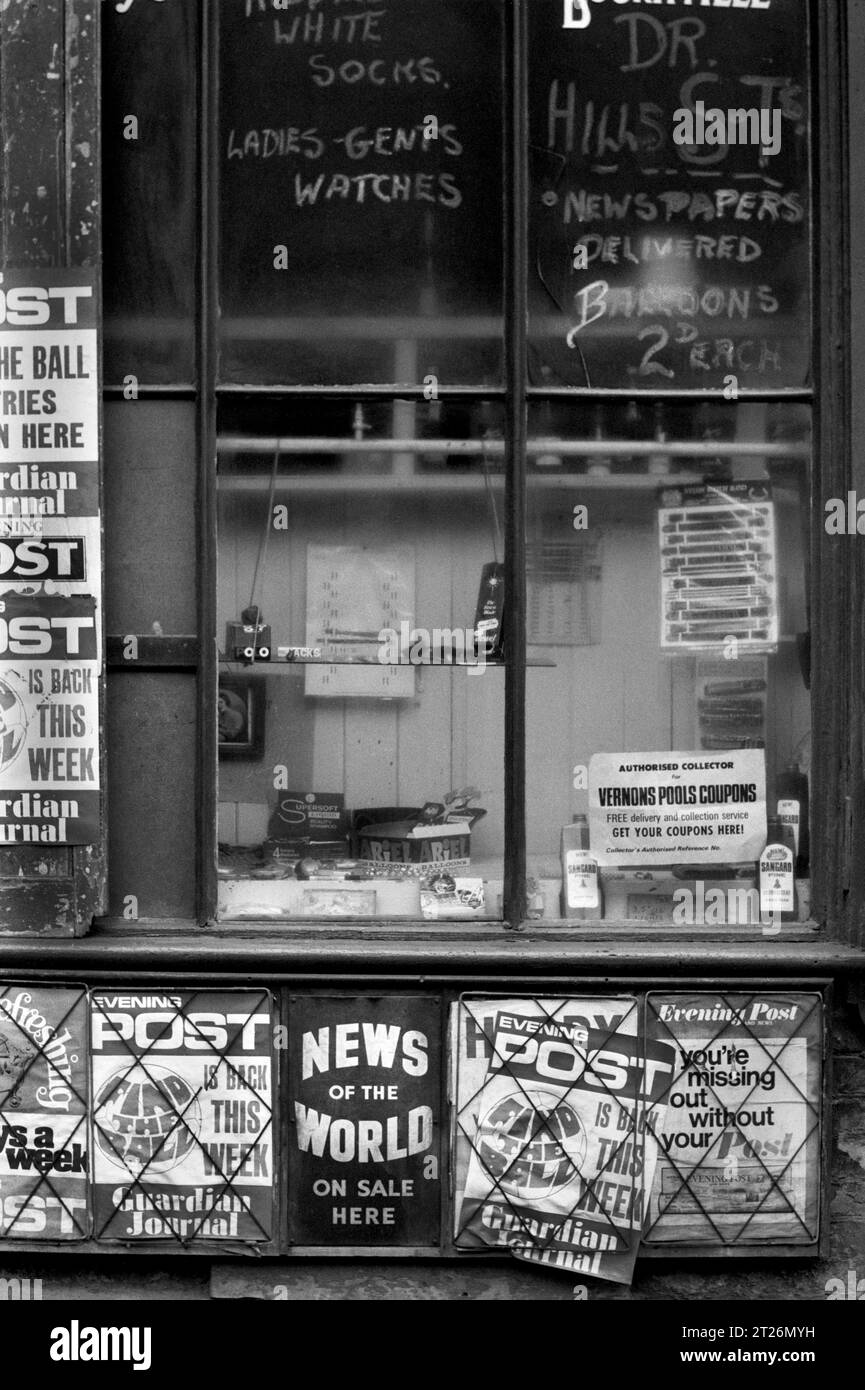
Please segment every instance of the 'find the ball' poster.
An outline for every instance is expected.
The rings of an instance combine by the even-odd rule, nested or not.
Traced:
[[[454,1006],[451,1043],[455,1165],[455,1244],[461,1248],[501,1247],[528,1261],[622,1283],[631,1281],[643,1222],[645,1193],[651,1185],[656,1148],[645,1140],[644,1119],[648,1102],[659,1104],[672,1076],[673,1054],[668,1044],[646,1044],[639,1034],[637,1000],[631,997],[596,998],[467,999]]]
[[[95,1237],[115,1241],[172,1240],[185,1245],[202,1241],[265,1243],[273,1238],[274,1143],[273,1105],[272,998],[266,991],[172,991],[157,986],[127,994],[116,988],[91,992],[91,1019]]]

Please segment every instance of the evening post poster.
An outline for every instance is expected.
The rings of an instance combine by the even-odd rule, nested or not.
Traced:
[[[198,991],[101,989],[91,994],[94,1234],[102,1240],[170,1240],[184,1245],[218,1241],[225,1244],[270,1242],[274,1233],[273,1014],[270,995],[261,991]]]

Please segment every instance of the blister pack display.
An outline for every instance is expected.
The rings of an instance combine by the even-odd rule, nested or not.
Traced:
[[[731,482],[670,488],[662,494],[659,521],[661,576],[661,649],[668,652],[726,652],[735,638],[737,654],[775,652],[779,635],[775,513],[768,482]]]

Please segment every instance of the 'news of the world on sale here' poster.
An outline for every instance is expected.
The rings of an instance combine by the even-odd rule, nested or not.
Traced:
[[[128,993],[114,988],[91,993],[92,1100],[94,1136],[94,1234],[104,1239],[172,1239],[184,1243],[203,1241],[268,1242],[273,1236],[274,1132],[273,1117],[272,1000],[265,991],[167,991],[157,986]]]
[[[819,994],[649,994],[647,1029],[675,1049],[675,1072],[664,1115],[652,1114],[650,1124],[659,1141],[659,1153],[647,1216],[645,1241],[707,1244],[776,1243],[812,1243],[818,1237],[822,1034],[822,1000]]]
[[[4,1239],[59,1241],[83,1239],[89,1232],[87,1116],[87,995],[82,989],[10,984],[0,991],[0,1233]]]
[[[289,1238],[305,1245],[432,1246],[439,1245],[441,1032],[440,1005],[436,998],[409,995],[363,996],[318,995],[292,997],[289,1016],[290,1050]]]
[[[645,1194],[652,1182],[656,1146],[645,1139],[644,1116],[649,1102],[661,1113],[661,1097],[670,1084],[674,1063],[672,1046],[645,1042],[638,1035],[638,1005],[633,997],[466,1000],[454,1005],[451,1020],[451,1088],[454,1120],[455,1242],[460,1248],[500,1247],[528,1261],[622,1283],[630,1283],[643,1224]]]
[[[40,269],[2,271],[3,321],[0,325],[0,845],[92,844],[100,839],[99,678],[101,667],[101,543],[99,509],[98,363],[95,289],[91,274],[82,270]]]

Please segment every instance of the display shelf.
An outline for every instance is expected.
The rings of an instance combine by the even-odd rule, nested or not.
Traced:
[[[316,497],[337,494],[385,495],[421,499],[440,496],[444,499],[462,495],[481,495],[490,489],[504,490],[506,479],[504,472],[436,473],[386,471],[374,474],[348,471],[282,473],[272,480],[270,474],[263,471],[245,474],[219,474],[217,481],[218,491],[224,494],[269,495],[272,486],[276,494],[309,495]],[[641,472],[593,474],[555,468],[548,471],[530,470],[527,483],[530,493],[541,491],[563,491],[577,487],[583,492],[623,494],[633,493],[654,494],[660,489],[697,484],[707,481],[706,475],[696,469],[660,474]],[[770,479],[774,495],[786,490],[779,479]]]
[[[254,669],[262,674],[285,675],[310,665],[337,666],[404,666],[420,670],[460,668],[475,669],[480,663],[461,660],[434,662],[393,662],[381,663],[376,659],[332,659],[326,658],[278,659],[270,661],[245,661],[231,660],[219,654],[219,670],[235,674],[248,674]],[[527,658],[526,666],[553,669],[558,664],[549,658]],[[508,663],[503,659],[495,659],[484,662],[485,667],[504,669]]]
[[[336,493],[405,495],[419,499],[433,495],[483,494],[490,486],[503,491],[506,477],[500,472],[485,478],[483,474],[447,475],[412,473],[403,476],[392,473],[369,475],[348,472],[314,477],[297,474],[277,476],[275,493],[311,494],[317,496]],[[704,480],[696,470],[664,475],[640,473],[602,475],[558,471],[530,474],[529,489],[563,490],[578,485],[583,491],[614,492],[655,492],[658,488],[695,484]],[[263,474],[219,476],[218,490],[225,493],[268,494],[271,487],[270,476]]]
[[[348,494],[422,499],[483,494],[491,490],[503,491],[506,483],[504,443],[497,439],[437,439],[397,438],[377,439],[252,437],[225,435],[218,440],[218,455],[304,460],[299,470],[287,472],[264,467],[254,471],[219,472],[216,487],[222,494],[321,496]],[[719,459],[766,462],[808,463],[811,445],[801,442],[686,441],[566,440],[555,438],[530,439],[526,451],[530,466],[528,484],[531,491],[560,491],[577,486],[581,491],[614,494],[653,493],[662,488],[705,482],[705,471],[694,461],[704,459],[710,467]],[[603,459],[605,465],[619,465],[629,471],[594,474],[588,471],[592,458]],[[441,471],[420,471],[415,464],[418,456],[444,459]],[[671,464],[666,474],[647,471],[660,451]],[[534,461],[552,457],[562,461],[551,467]],[[456,472],[461,463],[470,466],[472,472]],[[322,463],[322,458],[333,458],[333,466]],[[636,460],[644,460],[644,467],[634,467]]]
[[[263,455],[271,459],[276,453],[285,458],[310,456],[429,455],[475,459],[505,459],[505,442],[498,438],[465,439],[390,437],[357,439],[337,436],[253,436],[223,434],[217,440],[217,454],[222,455]],[[764,441],[670,440],[565,439],[557,436],[538,437],[527,441],[526,452],[529,458],[554,453],[564,458],[602,456],[622,459],[649,458],[660,453],[672,458],[704,458],[710,461],[719,458],[810,459],[812,450],[806,441]]]

